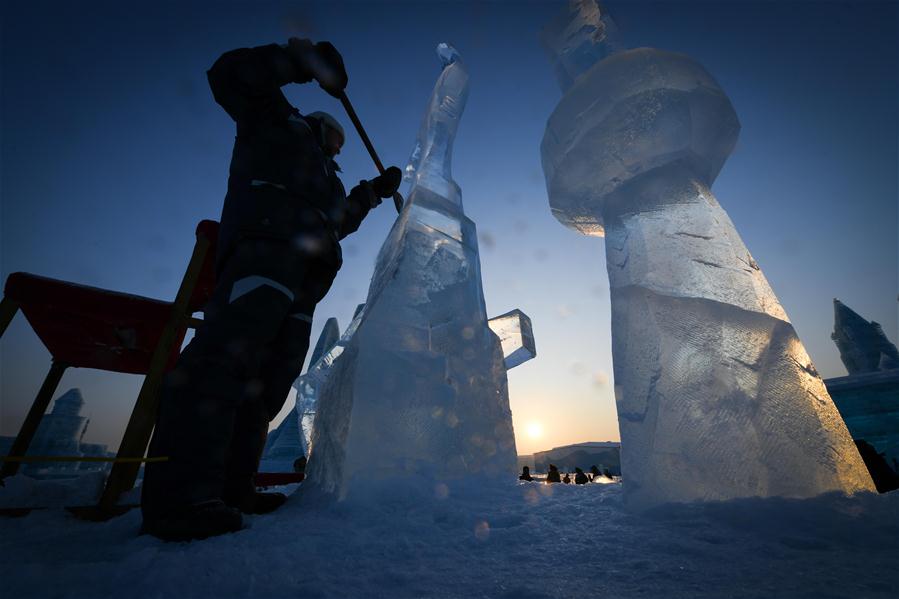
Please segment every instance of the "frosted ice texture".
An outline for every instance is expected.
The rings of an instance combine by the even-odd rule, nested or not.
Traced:
[[[615,24],[609,17],[604,7],[594,0],[573,0],[568,3],[567,9],[550,21],[540,34],[540,40],[552,63],[558,82],[563,91],[568,89],[581,74],[588,70],[598,61],[610,54],[621,49]]]
[[[641,507],[668,501],[714,500],[751,496],[807,497],[834,490],[849,492],[874,488],[842,420],[771,287],[709,188],[736,142],[740,124],[729,101],[712,77],[696,62],[682,54],[643,48],[612,53],[583,72],[564,96],[548,121],[541,152],[552,213],[564,224],[585,234],[605,235],[612,308],[612,342],[616,396],[622,445],[622,471],[628,503]]]
[[[412,185],[407,201],[378,256],[365,307],[352,338],[331,366],[331,371],[320,392],[304,492],[340,499],[365,497],[366,480],[392,480],[426,484],[457,477],[511,475],[516,469],[516,454],[502,350],[499,339],[487,326],[475,225],[463,214],[460,190],[450,175],[452,144],[468,91],[468,74],[456,51],[440,46],[443,69],[435,85],[407,173]]]
[[[307,454],[307,447],[306,440],[301,433],[299,414],[295,407],[285,418],[278,428],[269,435],[269,441],[263,455],[264,460],[292,460]]]
[[[308,456],[311,450],[312,435],[320,390],[330,374],[332,365],[344,350],[358,327],[364,312],[364,304],[360,304],[355,311],[353,319],[342,336],[339,332],[339,327],[336,318],[328,319],[321,333],[306,372],[297,378],[293,385],[297,392],[295,411],[293,415],[298,421],[300,434],[303,440],[305,451],[304,455]]]
[[[488,320],[488,325],[500,340],[504,355],[504,362],[507,369],[513,368],[535,357],[537,352],[530,318],[517,308],[507,313]]]

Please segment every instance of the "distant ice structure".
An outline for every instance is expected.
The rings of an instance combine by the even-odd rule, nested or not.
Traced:
[[[564,96],[548,121],[541,151],[551,211],[565,225],[587,235],[604,236],[611,293],[614,375],[622,448],[622,469],[628,503],[638,507],[669,501],[716,500],[752,496],[810,497],[828,491],[873,490],[872,482],[843,422],[772,289],[709,188],[735,145],[740,126],[730,101],[706,70],[686,55],[649,48],[622,50],[606,12],[595,0],[577,0],[542,32],[541,40],[554,65]]]
[[[863,318],[839,300],[834,297],[834,331],[831,336],[840,351],[841,360],[850,375],[889,370],[899,368],[899,352],[894,344],[889,341],[879,323],[873,321],[869,322]]]
[[[364,310],[358,316],[355,330],[334,361],[319,394],[310,458],[303,492],[339,499],[365,497],[366,481],[398,481],[428,490],[458,476],[515,477],[516,454],[503,353],[499,340],[487,325],[475,224],[463,213],[461,191],[451,176],[452,145],[468,93],[468,74],[455,49],[443,43],[437,48],[443,67],[432,94],[406,176],[411,185],[406,204],[379,253]]]
[[[89,419],[81,415],[85,403],[80,389],[74,387],[57,398],[50,413],[43,415],[27,454],[42,456],[81,456],[81,445],[89,424]],[[48,469],[61,472],[76,471],[80,465],[76,462],[66,462],[54,463],[36,463],[30,468],[26,468],[27,472],[35,472]]]
[[[42,416],[26,455],[31,456],[106,457],[114,455],[108,452],[105,444],[85,443],[84,438],[91,420],[81,414],[85,404],[80,388],[73,388],[56,398],[50,411]],[[48,462],[23,463],[21,471],[29,476],[38,478],[74,475],[87,470],[105,470],[109,467],[108,463],[86,462]],[[6,455],[13,444],[15,437],[0,437],[0,455]]]

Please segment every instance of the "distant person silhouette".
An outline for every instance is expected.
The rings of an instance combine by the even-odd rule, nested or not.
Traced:
[[[580,468],[576,468],[575,483],[579,485],[587,484],[588,478],[586,474]]]
[[[307,458],[304,456],[300,456],[295,460],[293,464],[293,468],[294,472],[299,473],[304,473],[307,462]]]
[[[598,477],[602,476],[602,473],[601,473],[596,465],[592,465],[590,468],[591,475],[591,481]]]
[[[566,472],[564,477],[562,478],[562,482],[565,484],[569,484],[571,483],[571,479],[568,473]]]
[[[546,479],[546,483],[557,483],[561,482],[561,478],[556,466],[550,463],[548,473]]]
[[[528,481],[533,481],[533,479],[530,473],[529,468],[528,466],[523,466],[522,472],[520,476],[519,475],[519,480]]]

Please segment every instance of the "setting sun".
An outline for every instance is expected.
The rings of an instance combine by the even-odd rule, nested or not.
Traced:
[[[533,421],[528,424],[526,429],[528,436],[535,439],[541,437],[543,432],[543,427],[539,422]]]

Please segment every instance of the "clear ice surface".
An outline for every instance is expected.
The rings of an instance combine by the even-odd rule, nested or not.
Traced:
[[[409,163],[405,168],[404,179],[410,183],[412,189],[418,187],[427,189],[444,199],[461,207],[461,192],[451,175],[452,146],[468,94],[468,74],[456,49],[444,42],[437,46],[437,53],[443,66],[443,70],[430,98]],[[454,215],[443,218],[447,222],[455,220]],[[447,224],[458,229],[459,225]],[[441,218],[438,213],[433,218]]]
[[[536,347],[530,318],[517,308],[507,313],[488,320],[488,325],[500,340],[504,355],[504,360],[507,370],[526,362],[536,356]]]
[[[622,471],[627,501],[638,508],[671,501],[716,500],[755,496],[807,497],[830,491],[873,490],[871,479],[840,416],[771,287],[710,188],[736,141],[740,125],[728,98],[704,68],[685,55],[648,48],[610,52],[580,74],[566,92],[548,121],[541,151],[551,210],[560,222],[584,234],[604,236],[612,306],[612,342],[616,398],[622,447]],[[582,44],[582,38],[560,36],[557,23],[550,58],[556,62],[568,43]],[[593,17],[577,14],[595,4],[593,0],[571,2],[568,17],[574,23]]]
[[[452,145],[468,92],[468,73],[457,52],[443,44],[437,50],[444,66],[433,90],[407,173],[411,186],[406,203],[378,255],[364,310],[354,320],[346,346],[340,343],[319,390],[311,452],[303,493],[334,499],[366,499],[370,481],[434,485],[453,478],[511,476],[516,470],[516,455],[503,353],[499,339],[487,325],[475,224],[463,214],[460,189],[451,176]]]

